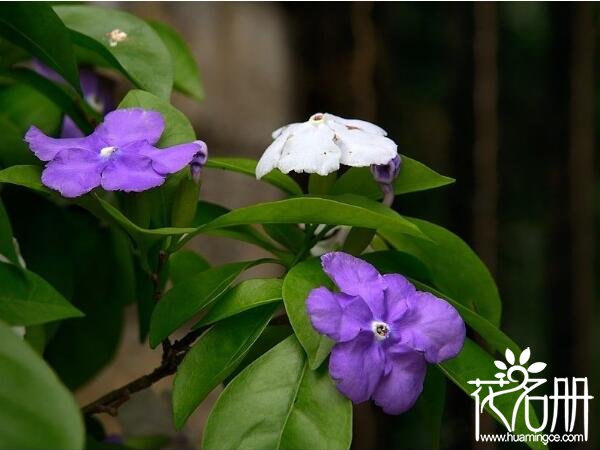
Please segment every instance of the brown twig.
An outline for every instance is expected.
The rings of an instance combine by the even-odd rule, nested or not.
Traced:
[[[168,350],[163,352],[163,358],[160,366],[156,368],[151,372],[136,379],[119,388],[112,391],[82,408],[83,414],[88,415],[100,413],[106,413],[116,417],[119,408],[122,404],[129,400],[132,394],[148,388],[161,379],[174,374],[185,355],[197,338],[203,333],[204,329],[198,329],[190,332],[181,339],[169,345]]]

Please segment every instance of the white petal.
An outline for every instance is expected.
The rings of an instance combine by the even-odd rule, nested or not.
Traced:
[[[332,114],[326,113],[325,116],[326,121],[332,121],[347,127],[356,128],[371,134],[375,134],[383,136],[387,136],[387,132],[381,128],[369,122],[357,119],[346,119],[336,116]]]
[[[272,132],[272,138],[275,139],[279,137],[285,130],[289,133],[294,131],[294,130],[298,125],[302,125],[304,123],[293,123],[281,127],[276,130]]]
[[[369,166],[372,164],[386,164],[397,155],[397,145],[390,139],[384,136],[367,133],[360,130],[355,129],[353,130],[336,130],[336,135],[338,139],[337,144],[342,149],[341,163],[349,166],[360,167]]]
[[[324,125],[319,125],[305,124],[309,126],[298,127],[288,139],[283,149],[279,160],[278,167],[282,172],[287,173],[291,171],[300,172],[315,173],[322,175],[326,175],[339,169],[341,151],[333,141],[334,133],[331,129]]]
[[[255,170],[256,178],[259,179],[274,169],[277,165],[281,156],[281,152],[289,136],[289,132],[286,131],[274,140],[265,151],[258,162]]]

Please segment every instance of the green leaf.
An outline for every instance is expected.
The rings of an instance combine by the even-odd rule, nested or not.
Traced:
[[[72,302],[86,314],[83,318],[63,322],[53,338],[49,342],[45,352],[45,357],[58,373],[65,384],[72,389],[77,389],[91,379],[108,364],[112,361],[121,341],[124,322],[124,309],[127,304],[131,303],[135,294],[131,270],[131,256],[128,246],[124,249],[119,247],[129,245],[126,239],[114,229],[101,225],[90,215],[79,210],[79,214],[69,214],[67,242],[77,243],[70,246],[69,259],[75,262],[72,275],[74,280]]]
[[[242,360],[269,322],[276,308],[274,305],[268,305],[247,312],[243,314],[218,323],[202,336],[196,344],[189,350],[177,371],[173,386],[173,408],[174,422],[177,429],[181,429],[188,418],[209,393],[230,374]]]
[[[22,325],[26,326],[44,323],[74,317],[80,317],[84,315],[42,278],[32,272],[24,270],[16,265],[0,262],[0,284],[2,288],[0,292],[0,318],[11,325]]]
[[[0,448],[7,449],[46,449],[51,448],[82,449],[84,442],[84,431],[83,422],[78,406],[70,393],[59,380],[54,373],[35,351],[12,331],[6,324],[0,322],[0,380],[0,396],[2,403],[0,410],[0,422],[2,429],[0,436]]]
[[[164,43],[153,29],[147,23],[131,14],[120,10],[86,5],[62,5],[54,7],[55,11],[69,29],[73,30],[72,37],[74,43],[97,53],[115,68],[120,71],[138,87],[152,93],[165,100],[169,100],[173,81],[171,57]],[[111,41],[108,34],[115,30],[119,30],[126,33],[124,40],[118,43]]]
[[[175,286],[165,294],[157,304],[152,314],[149,338],[151,347],[154,348],[174,331],[222,295],[242,272],[256,265],[266,262],[266,260],[255,260],[228,264],[208,269],[187,280]]]
[[[495,380],[495,373],[498,371],[494,365],[494,360],[491,356],[475,343],[468,338],[461,352],[458,356],[439,365],[444,374],[469,396],[476,390],[476,386],[467,382],[475,379],[487,380]],[[498,409],[510,422],[512,417],[514,406],[517,399],[521,391],[503,395],[496,397],[494,404]],[[518,416],[514,433],[515,435],[532,433],[525,424],[523,408],[521,408],[521,412]],[[543,449],[548,448],[541,442],[528,442],[527,444],[534,449]],[[531,422],[533,426],[540,426],[532,406],[530,412]],[[501,423],[497,414],[489,408],[489,402],[485,408],[489,414]],[[481,397],[485,397],[484,393]]]
[[[302,262],[291,269],[284,279],[282,292],[285,306],[289,320],[300,343],[306,352],[311,370],[317,369],[327,357],[334,344],[332,340],[316,332],[311,323],[306,308],[306,298],[312,289],[323,286],[333,289],[334,285],[322,270],[319,259],[314,258]]]
[[[344,450],[350,447],[352,432],[352,404],[338,392],[325,368],[318,371],[309,370],[303,351],[295,337],[291,336],[266,353],[241,372],[225,389],[217,401],[209,417],[204,431],[203,448],[210,450],[240,448],[249,449],[301,449],[316,448]]]
[[[241,241],[260,247],[270,252],[279,257],[283,257],[284,251],[277,246],[255,228],[249,225],[241,225],[221,229],[213,230],[206,233],[210,235],[224,237]],[[200,201],[197,207],[196,216],[193,222],[193,226],[200,227],[205,225],[218,217],[219,217],[231,211],[222,206],[210,202]]]
[[[166,101],[149,92],[141,90],[130,90],[120,103],[118,109],[137,107],[160,112],[165,120],[165,129],[162,134],[157,146],[162,148],[184,143],[187,143],[196,140],[194,129],[185,115]]]
[[[1,200],[0,201],[0,260],[2,256],[14,264],[19,264],[19,260],[13,239],[12,230],[8,215]]]
[[[219,321],[243,312],[260,306],[278,301],[282,299],[282,286],[283,282],[282,279],[273,278],[269,279],[251,279],[242,282],[225,293],[214,305],[209,311],[194,327],[196,329]]]
[[[156,21],[149,21],[150,26],[157,32],[170,53],[173,67],[174,81],[174,87],[181,92],[190,96],[200,101],[204,98],[204,94],[200,76],[196,62],[190,49],[184,40],[177,31],[164,23]]]
[[[301,251],[305,243],[306,237],[305,233],[300,228],[297,224],[263,224],[262,227],[267,234],[274,240],[284,246],[295,254]]]
[[[391,229],[379,230],[380,234],[396,249],[413,255],[424,263],[430,270],[434,286],[443,292],[479,314],[496,326],[500,324],[501,310],[501,302],[496,285],[490,273],[483,263],[470,247],[457,236],[444,228],[423,220],[409,218],[408,219],[432,240],[415,239]]]
[[[399,175],[394,183],[394,189],[396,194],[401,194],[432,189],[453,183],[454,179],[440,175],[419,162],[402,155],[402,167]],[[379,186],[374,180],[369,168],[365,167],[362,168],[351,168],[340,177],[334,185],[330,194],[338,194],[349,193],[363,195],[370,198],[377,199],[383,197]]]
[[[172,254],[169,259],[169,275],[173,286],[180,284],[190,278],[210,268],[209,263],[200,255],[196,252],[189,250],[181,250]]]
[[[56,105],[36,90],[25,84],[15,84],[0,90],[0,127],[3,131],[3,135],[0,141],[0,165],[7,167],[19,164],[35,164],[38,160],[23,139],[26,132],[30,126],[34,125],[49,135],[55,135],[60,127],[62,119],[62,112]]]
[[[4,2],[0,5],[0,35],[6,39],[28,51],[43,61],[62,76],[67,82],[79,92],[81,92],[78,71],[71,41],[68,30],[52,9],[49,4],[41,2],[32,3]]]
[[[49,189],[42,185],[41,180],[41,175],[42,169],[40,166],[28,165],[18,165],[9,167],[0,171],[0,183],[5,183],[25,187],[34,191],[47,194],[51,192]]]
[[[255,177],[255,171],[257,163],[255,160],[245,158],[223,157],[219,158],[215,157],[210,157],[207,162],[206,168],[221,169],[236,172]],[[292,195],[302,195],[303,193],[299,185],[289,176],[282,173],[277,169],[272,171],[260,180],[279,188],[285,192]]]
[[[258,204],[234,210],[211,221],[202,228],[200,232],[237,225],[263,223],[308,223],[338,225],[346,225],[377,229],[390,229],[403,233],[424,237],[416,226],[395,212],[377,202],[353,195],[325,196],[324,197],[308,196],[296,197],[278,201]]]

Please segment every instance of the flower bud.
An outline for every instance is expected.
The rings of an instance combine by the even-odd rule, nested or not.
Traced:
[[[191,175],[193,179],[196,183],[199,183],[202,168],[205,164],[208,158],[208,154],[207,145],[202,141],[199,140],[194,142],[199,145],[200,149],[194,156],[190,163],[190,167]]]
[[[398,175],[401,167],[401,159],[400,155],[396,155],[395,157],[386,164],[375,165],[371,165],[371,171],[376,182],[382,185],[382,189],[385,189],[384,184],[388,186],[392,184]]]

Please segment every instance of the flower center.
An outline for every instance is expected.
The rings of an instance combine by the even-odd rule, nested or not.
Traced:
[[[324,120],[324,115],[321,113],[317,113],[310,117],[309,121],[314,124],[319,124],[323,122]]]
[[[104,158],[107,158],[111,156],[117,149],[117,147],[111,146],[107,147],[105,147],[100,150],[100,156]]]
[[[389,337],[390,329],[389,331],[389,326],[385,322],[375,321],[371,324],[372,331],[376,339],[381,341]]]

